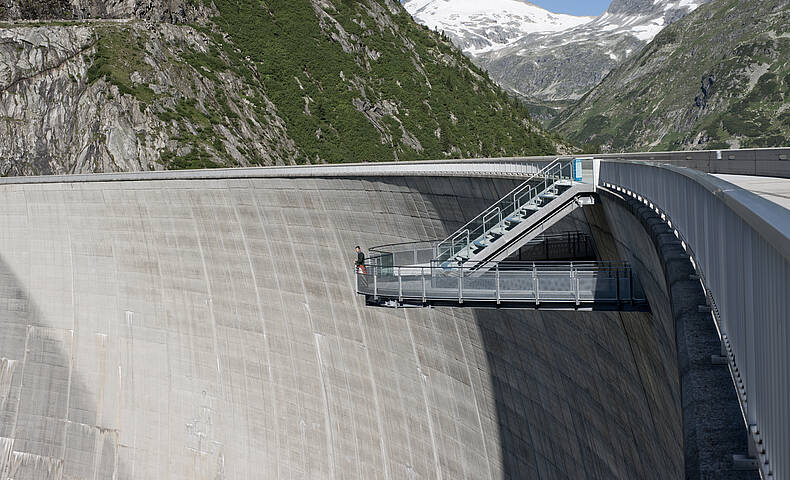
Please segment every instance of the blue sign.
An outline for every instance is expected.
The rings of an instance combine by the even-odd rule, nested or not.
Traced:
[[[576,158],[574,162],[574,180],[577,181],[581,182],[583,180],[582,173],[582,159],[580,158]]]

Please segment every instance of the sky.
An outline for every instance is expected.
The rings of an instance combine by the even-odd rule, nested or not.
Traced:
[[[612,0],[530,0],[530,2],[550,11],[557,13],[565,13],[583,16],[596,16],[602,14],[608,7]]]

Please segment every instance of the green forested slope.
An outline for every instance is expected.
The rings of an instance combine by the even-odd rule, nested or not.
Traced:
[[[230,42],[224,44],[225,51],[240,50],[239,57],[248,56],[263,86],[282,117],[304,158],[330,161],[435,158],[450,156],[506,155],[554,152],[554,146],[528,117],[527,111],[507,96],[446,40],[414,23],[400,5],[389,0],[319,2],[297,1],[215,0],[220,14],[214,19],[218,27],[230,35]],[[233,64],[247,68],[239,58]]]
[[[380,161],[466,157],[550,154],[566,147],[529,117],[526,107],[506,94],[443,37],[416,24],[396,0],[208,0],[134,1],[134,6],[124,9],[100,0],[87,0],[90,8],[70,12],[66,4],[41,9],[37,23],[29,20],[28,10],[10,0],[10,7],[0,14],[6,21],[0,27],[0,64],[9,66],[0,78],[0,174],[18,174],[303,163]],[[99,12],[91,18],[75,18],[86,12]],[[118,19],[131,9],[136,17]]]
[[[663,31],[639,54],[632,57],[577,103],[562,113],[551,125],[578,144],[600,144],[603,150],[622,151],[781,146],[790,144],[790,8],[788,0],[714,0]]]

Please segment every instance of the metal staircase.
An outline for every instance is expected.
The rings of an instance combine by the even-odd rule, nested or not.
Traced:
[[[579,232],[549,235],[545,231],[578,207],[594,203],[595,181],[594,166],[591,173],[593,182],[583,182],[581,159],[551,162],[444,240],[390,245],[373,248],[365,269],[358,269],[355,276],[357,294],[365,296],[367,305],[399,308],[436,306],[594,310],[650,310],[641,286],[628,264],[591,261],[595,256],[590,238]],[[544,256],[526,261],[505,261],[516,252]]]
[[[576,208],[593,202],[594,185],[577,181],[580,177],[577,162],[566,160],[555,160],[527,180],[437,245],[434,262],[446,269],[466,266],[474,270],[489,270],[497,261],[502,261],[525,244],[539,235]]]

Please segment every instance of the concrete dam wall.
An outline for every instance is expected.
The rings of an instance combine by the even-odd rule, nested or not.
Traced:
[[[682,416],[673,324],[649,313],[503,311],[458,309],[396,310],[370,308],[353,294],[353,247],[442,237],[513,187],[514,179],[381,177],[365,179],[277,179],[140,181],[1,185],[0,190],[0,473],[1,479],[323,479],[682,478],[684,469]],[[606,244],[606,219],[596,222],[597,237]],[[600,247],[614,255],[615,241]],[[656,286],[650,302],[663,295]]]

